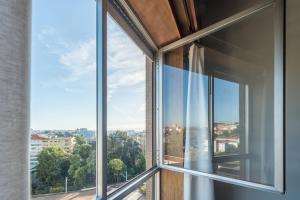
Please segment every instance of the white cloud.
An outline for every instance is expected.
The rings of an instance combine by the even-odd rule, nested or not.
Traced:
[[[146,109],[146,106],[144,102],[143,104],[141,104],[138,110],[138,112],[144,113]]]
[[[43,45],[47,48],[49,52],[57,56],[58,61],[67,72],[68,73],[64,74],[63,80],[68,82],[83,79],[87,80],[96,76],[96,38],[90,38],[86,40],[80,41],[68,41],[64,38],[62,38],[58,31],[54,28],[50,26],[45,26],[37,35],[38,39],[41,43]]]
[[[66,80],[74,81],[79,79],[82,77],[91,76],[95,76],[96,70],[96,40],[94,39],[90,39],[86,41],[78,44],[77,45],[73,45],[74,47],[70,49],[61,55],[59,59],[59,62],[65,66],[67,70],[69,70],[70,73]]]
[[[68,48],[68,44],[65,40],[61,38],[59,34],[55,28],[50,26],[44,26],[37,35],[38,40],[47,48],[50,53],[59,55],[60,54],[67,48]]]
[[[109,89],[115,89],[122,86],[122,87],[126,87],[135,85],[145,80],[145,74],[143,70],[136,71],[132,72],[127,72],[130,70],[124,70],[120,71],[117,71],[111,74],[108,78],[109,85]]]
[[[126,87],[137,86],[145,81],[145,56],[143,53],[126,34],[114,21],[110,18],[108,18],[108,98],[111,98],[117,89]]]
[[[125,99],[123,103],[127,105],[136,103],[135,107],[123,110],[117,108],[112,100],[110,106],[114,106],[114,114],[120,114],[120,119],[114,115],[109,122],[111,127],[128,128],[141,128],[145,127],[144,120],[141,116],[145,109],[145,105],[141,105],[141,96],[145,89],[145,55],[118,26],[115,22],[109,21],[113,19],[108,18],[108,71],[108,97],[109,99],[116,95],[119,89],[126,89],[124,91],[134,94],[132,98]],[[95,84],[96,68],[96,38],[90,38],[80,41],[70,41],[69,38],[63,38],[58,31],[50,27],[45,27],[38,35],[39,42],[46,47],[48,52],[52,53],[57,59],[60,69],[64,69],[60,73],[58,78],[63,80],[53,80],[48,83],[43,84],[48,87],[59,87],[68,93],[83,93],[86,87],[79,87],[83,84]],[[115,121],[116,117],[120,121]],[[84,83],[90,81],[90,83]],[[135,101],[129,101],[133,99]]]
[[[111,98],[117,89],[121,87],[126,87],[137,86],[145,80],[145,57],[143,53],[117,24],[109,17],[108,20],[108,77],[108,98]],[[65,82],[75,81],[83,79],[86,80],[94,78],[96,74],[96,39],[92,38],[84,41],[74,43],[74,42],[65,41],[53,27],[47,26],[42,29],[38,35],[38,38],[47,49],[52,53],[58,55],[58,61],[64,68],[67,72],[63,78]]]
[[[108,126],[109,130],[129,130],[133,129],[140,130],[144,130],[145,128],[145,118],[141,117],[137,118],[136,115],[131,115],[134,114],[123,109],[125,108],[121,108],[115,105],[111,105],[110,108],[115,111],[113,116],[109,115],[109,112],[108,115]]]

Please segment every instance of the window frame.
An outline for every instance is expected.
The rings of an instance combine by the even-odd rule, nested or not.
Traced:
[[[159,170],[165,169],[186,174],[206,177],[210,179],[241,186],[267,191],[283,193],[285,181],[284,176],[284,167],[285,163],[284,150],[285,145],[284,124],[284,53],[283,49],[284,45],[284,0],[267,0],[209,26],[159,49],[152,40],[148,33],[128,5],[125,0],[97,0],[97,104],[97,164],[96,199],[120,199],[125,196],[148,180],[153,178],[153,197],[159,200],[160,180]],[[279,114],[276,116],[275,121],[280,123],[275,123],[275,170],[278,175],[274,181],[274,186],[270,186],[226,177],[214,174],[210,174],[166,165],[162,163],[163,150],[162,111],[162,81],[163,53],[204,37],[229,26],[261,11],[273,5],[275,12],[274,20],[275,34],[274,50],[275,62],[274,68],[276,73],[274,87],[278,89],[275,94],[275,112]],[[130,181],[109,195],[107,195],[107,184],[106,180],[107,176],[106,143],[107,140],[106,135],[106,112],[107,82],[106,78],[107,66],[106,56],[107,52],[106,35],[106,17],[108,11],[122,26],[126,31],[138,45],[153,62],[153,119],[152,123],[153,153],[153,168],[147,170]],[[120,10],[116,11],[112,10],[112,2]],[[128,27],[128,21],[135,27]]]
[[[96,139],[97,143],[96,160],[96,200],[117,199],[121,199],[136,189],[144,183],[153,177],[152,196],[156,197],[155,186],[156,178],[159,171],[159,167],[157,167],[156,158],[156,136],[155,121],[156,117],[154,108],[156,103],[155,95],[156,93],[155,88],[156,80],[155,82],[154,53],[157,49],[157,48],[145,29],[138,21],[137,18],[125,1],[119,0],[114,0],[110,1],[106,0],[96,0],[97,18],[97,74],[97,130]],[[107,193],[107,124],[107,14],[110,14],[112,17],[145,54],[146,56],[146,67],[152,67],[152,93],[153,94],[152,103],[152,167],[129,181],[110,194]]]
[[[283,35],[284,27],[284,0],[272,0],[270,1],[264,1],[236,14],[224,19],[201,30],[176,41],[159,49],[157,55],[158,61],[156,66],[158,75],[157,80],[157,108],[157,124],[158,140],[157,161],[160,168],[173,171],[196,176],[203,176],[210,179],[233,184],[266,191],[270,191],[282,193],[284,192],[285,179],[284,178],[284,171],[285,161],[284,152],[285,146],[284,123],[284,54],[283,50],[284,44],[284,39]],[[274,113],[277,113],[274,117],[274,173],[274,185],[272,186],[223,176],[215,174],[211,174],[182,168],[174,166],[167,165],[163,163],[164,148],[163,123],[162,102],[163,90],[162,92],[163,84],[163,67],[164,63],[163,58],[164,53],[185,45],[219,31],[245,19],[270,7],[273,7],[274,11],[274,71],[274,88],[277,88],[274,92]]]

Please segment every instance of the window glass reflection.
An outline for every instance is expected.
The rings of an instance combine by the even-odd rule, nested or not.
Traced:
[[[239,106],[240,102],[239,89],[239,84],[234,82],[224,80],[216,78],[214,78],[214,139],[214,155],[226,155],[235,154],[239,153],[240,144],[239,121],[239,112],[240,114]]]
[[[152,68],[151,63],[130,37],[114,19],[112,16],[108,15],[107,20],[108,58],[107,75],[107,146],[108,193],[112,192],[144,171],[152,167],[152,103],[151,99],[152,93]]]
[[[273,11],[271,7],[261,12],[233,25],[192,43],[164,53],[163,78],[163,138],[164,152],[163,162],[166,164],[202,172],[212,173],[268,185],[274,184],[274,63],[274,46]],[[195,186],[197,181],[189,180]]]

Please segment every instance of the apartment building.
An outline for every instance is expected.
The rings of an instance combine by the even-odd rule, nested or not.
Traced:
[[[76,140],[75,137],[60,137],[54,136],[56,137],[51,137],[49,138],[47,144],[48,142],[48,146],[56,146],[60,147],[65,151],[68,153],[72,153],[74,149],[74,145],[76,144]]]
[[[32,170],[37,166],[38,162],[37,157],[38,159],[38,154],[44,149],[48,147],[55,146],[57,146],[61,148],[66,152],[68,153],[72,153],[74,149],[74,145],[76,144],[76,140],[75,137],[48,137],[37,134],[31,134],[30,153],[30,170]]]
[[[49,139],[46,137],[41,136],[37,134],[31,134],[30,152],[30,170],[32,170],[37,166],[38,162],[37,157],[38,159],[38,155],[43,149],[48,147],[49,143]]]

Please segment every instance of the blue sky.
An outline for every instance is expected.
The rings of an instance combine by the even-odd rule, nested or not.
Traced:
[[[234,82],[224,80],[216,78],[214,80],[214,104],[215,102],[214,109],[214,117],[216,122],[223,122],[232,123],[239,122],[239,84]]]
[[[164,102],[163,100],[164,107],[164,122],[166,126],[172,126],[176,124],[180,126],[185,126],[186,121],[186,116],[187,94],[189,71],[181,69],[167,65],[164,65]],[[232,123],[239,122],[239,84],[233,82],[222,80],[223,79],[214,78],[214,118],[215,122],[221,122]],[[200,112],[208,112],[208,80],[207,76],[203,76],[193,72],[194,80],[197,76],[199,78],[202,76],[204,83],[204,100],[206,110]],[[207,124],[207,122],[202,122],[202,124]],[[185,88],[184,90],[177,88]],[[198,103],[195,107],[199,107]]]
[[[31,84],[31,128],[36,129],[72,129],[84,127],[95,130],[96,126],[96,25],[96,9],[94,0],[33,0],[32,33]],[[144,63],[145,56],[118,26],[113,20],[108,19],[108,129],[143,129],[145,125],[144,119],[145,113]]]
[[[31,89],[31,129],[70,129],[83,128],[96,129],[96,7],[95,0],[33,0],[32,28]],[[145,55],[116,23],[112,18],[108,17],[108,129],[145,129]],[[215,86],[215,121],[223,121],[234,122],[238,121],[238,85],[227,82],[216,81]],[[184,110],[177,109],[178,99],[174,100],[176,94],[171,90],[168,103],[170,110],[166,109],[169,123],[176,123],[183,120],[181,114]],[[171,78],[169,85],[179,84],[176,80],[176,76],[181,76],[182,71],[178,72],[173,68],[168,71]]]

